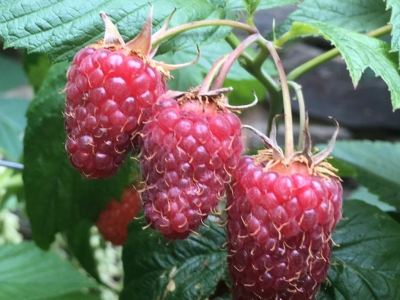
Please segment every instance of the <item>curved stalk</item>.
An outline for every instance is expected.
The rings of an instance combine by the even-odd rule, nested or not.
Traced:
[[[248,37],[241,42],[228,57],[222,66],[220,71],[213,84],[213,89],[217,89],[221,88],[226,77],[231,67],[236,60],[244,51],[248,46],[257,40],[260,36],[259,34],[253,34]]]
[[[171,29],[167,30],[161,35],[156,37],[152,42],[152,46],[153,48],[157,46],[164,41],[169,39],[175,36],[191,29],[194,29],[202,27],[213,26],[226,26],[234,28],[241,29],[249,33],[250,34],[254,34],[259,32],[256,28],[240,22],[228,20],[202,20],[200,21],[196,21],[181,25],[175,27]]]
[[[293,131],[293,126],[291,106],[291,101],[290,96],[289,89],[286,76],[282,63],[276,50],[272,42],[264,40],[267,47],[276,65],[279,75],[282,91],[283,103],[285,122],[285,157],[289,159],[292,155],[294,150]]]
[[[255,78],[264,86],[266,90],[269,95],[270,101],[268,124],[267,131],[268,136],[270,132],[272,127],[272,121],[274,116],[282,111],[283,107],[282,102],[282,96],[280,93],[280,88],[272,78],[262,70],[262,66],[261,57],[265,57],[265,60],[269,55],[269,51],[261,51],[267,54],[265,56],[258,55],[254,60],[246,53],[242,53],[238,61],[242,68]],[[225,39],[228,44],[234,49],[240,44],[240,40],[232,33],[225,38]]]
[[[212,66],[210,70],[207,74],[202,83],[199,90],[198,95],[201,95],[209,91],[211,84],[217,71],[226,60],[227,60],[228,56],[229,55],[225,55],[221,57],[220,57]]]
[[[299,104],[299,120],[300,118],[299,127],[299,131],[298,150],[304,149],[303,148],[304,141],[305,119],[306,119],[305,112],[305,103],[302,91],[302,86],[292,81],[288,81],[289,86],[290,86],[295,90],[297,99]]]

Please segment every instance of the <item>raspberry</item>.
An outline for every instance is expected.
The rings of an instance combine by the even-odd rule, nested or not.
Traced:
[[[325,175],[310,175],[308,167],[302,163],[295,161],[286,166],[281,162],[272,167],[267,167],[268,161],[260,163],[251,157],[242,157],[233,175],[234,179],[231,190],[228,190],[227,205],[228,220],[227,227],[229,272],[233,283],[233,299],[313,299],[319,289],[320,284],[326,277],[329,266],[332,243],[330,236],[341,216],[342,188],[337,178]]]
[[[149,123],[144,126],[143,133],[141,163],[142,175],[147,186],[142,195],[146,220],[151,227],[158,230],[166,237],[170,239],[185,239],[191,232],[196,230],[218,204],[218,200],[224,197],[226,185],[230,180],[230,173],[235,169],[237,161],[243,149],[241,138],[241,124],[239,118],[227,109],[218,105],[218,99],[209,97],[207,102],[190,94],[184,96],[177,101],[164,95],[153,106],[153,117]]]
[[[106,33],[104,42],[91,45],[79,51],[75,56],[67,74],[65,118],[65,130],[67,134],[67,139],[65,147],[72,165],[88,178],[107,178],[113,176],[123,162],[127,154],[132,148],[132,137],[140,127],[141,123],[148,118],[148,111],[159,96],[167,90],[166,84],[167,72],[148,59],[148,53],[141,53],[140,49],[136,49],[134,41],[125,45],[119,35],[110,37],[110,33],[118,32],[115,27],[106,16],[102,14],[106,27]],[[150,20],[150,29],[145,26],[142,31],[151,31],[151,18]],[[144,51],[149,51],[151,40],[147,39],[148,46]],[[120,40],[120,44],[115,44],[116,39]]]
[[[127,226],[134,218],[142,208],[139,194],[133,186],[125,189],[121,198],[121,202],[117,202],[114,198],[111,202],[109,202],[107,206],[99,215],[96,225],[99,231],[105,240],[109,241],[115,245],[123,245],[127,238]]]

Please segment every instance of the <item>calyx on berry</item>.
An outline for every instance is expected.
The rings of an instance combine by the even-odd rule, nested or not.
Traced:
[[[104,39],[99,41],[95,44],[90,45],[87,47],[100,48],[107,48],[115,50],[125,50],[127,55],[133,54],[139,57],[153,67],[159,70],[164,75],[166,79],[170,78],[169,70],[173,70],[191,65],[197,62],[200,57],[200,52],[198,48],[198,57],[193,61],[188,63],[172,65],[157,61],[152,59],[156,54],[158,47],[158,45],[152,50],[152,42],[155,37],[160,38],[167,29],[174,12],[170,16],[162,28],[154,34],[152,34],[152,20],[153,6],[151,6],[150,12],[143,27],[138,35],[133,39],[125,43],[116,26],[112,22],[107,14],[101,11],[100,15],[105,25],[106,29]]]

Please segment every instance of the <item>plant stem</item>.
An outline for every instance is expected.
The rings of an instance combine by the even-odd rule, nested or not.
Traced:
[[[210,70],[207,74],[202,83],[199,90],[198,95],[201,95],[207,92],[208,92],[215,75],[217,71],[226,60],[227,60],[228,56],[229,55],[224,55],[215,62],[212,66]]]
[[[152,42],[152,46],[153,48],[157,46],[164,41],[169,39],[177,35],[189,30],[198,28],[202,27],[213,26],[229,26],[229,27],[241,29],[248,32],[250,34],[258,33],[258,30],[256,28],[240,22],[228,20],[202,20],[200,21],[196,21],[181,25],[175,27],[171,29],[167,30],[161,35],[156,37]]]
[[[302,91],[302,86],[292,81],[288,81],[289,86],[290,86],[295,90],[297,99],[299,104],[299,116],[300,120],[299,125],[299,131],[298,150],[299,150],[303,149],[304,139],[305,119],[305,103]]]
[[[320,65],[340,55],[339,49],[334,48],[304,63],[293,70],[287,75],[288,80],[294,81],[298,79],[299,77]],[[392,25],[386,25],[368,33],[365,35],[372,37],[378,37],[383,36],[390,33],[392,29]]]
[[[222,88],[223,84],[224,81],[229,71],[229,70],[238,57],[242,54],[247,47],[258,39],[260,35],[258,34],[252,34],[241,42],[232,52],[228,57],[225,62],[222,66],[220,71],[218,75],[213,84],[212,90],[213,89],[218,89]]]
[[[286,76],[282,63],[276,50],[272,42],[264,40],[267,47],[274,61],[278,71],[281,84],[283,103],[285,122],[285,158],[288,158],[292,156],[294,150],[293,133],[293,126],[291,106],[291,101],[290,96],[289,89]]]
[[[266,54],[258,54],[254,60],[246,53],[242,53],[238,61],[242,68],[254,77],[264,86],[266,90],[269,95],[270,101],[270,108],[268,121],[267,136],[270,132],[272,127],[272,121],[274,116],[282,111],[283,106],[282,103],[282,96],[280,92],[280,88],[271,77],[262,70],[262,59],[263,57],[267,58],[269,54],[268,50],[264,51],[259,51]],[[228,44],[234,49],[240,44],[240,40],[232,33],[225,38],[225,39]],[[263,48],[266,49],[265,44]]]

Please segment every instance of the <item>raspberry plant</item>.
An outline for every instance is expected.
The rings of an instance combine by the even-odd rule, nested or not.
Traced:
[[[227,188],[228,199],[217,200],[220,213],[201,218],[206,226],[200,226],[186,240],[171,241],[152,228],[147,228],[146,217],[140,215],[128,227],[128,236],[123,246],[113,247],[94,230],[101,211],[111,203],[111,199],[120,199],[124,189],[140,170],[139,158],[133,153],[111,164],[117,168],[94,177],[111,177],[106,179],[88,179],[71,166],[65,144],[74,127],[78,137],[91,136],[95,127],[85,126],[92,119],[83,114],[84,102],[73,108],[74,97],[82,97],[72,90],[65,93],[67,79],[79,86],[83,79],[70,70],[71,65],[82,64],[74,58],[77,52],[91,55],[90,50],[81,50],[104,37],[104,25],[98,13],[106,12],[121,34],[119,42],[135,40],[148,20],[150,5],[145,1],[59,1],[50,3],[37,0],[3,1],[0,6],[0,34],[5,48],[24,49],[12,52],[17,60],[0,55],[2,72],[0,81],[0,299],[400,299],[399,144],[382,140],[339,140],[333,148],[333,141],[317,148],[333,150],[329,170],[310,179],[302,166],[282,171],[282,161],[265,171],[269,161],[260,157],[287,158],[299,150],[306,158],[314,157],[320,164],[322,161],[313,149],[307,133],[307,118],[301,104],[309,99],[306,93],[303,101],[298,81],[309,72],[339,56],[344,60],[350,75],[348,79],[356,88],[366,68],[372,70],[385,83],[391,95],[379,98],[380,104],[390,103],[394,112],[400,107],[399,70],[400,4],[393,0],[153,1],[153,31],[146,30],[146,43],[135,46],[166,66],[183,64],[188,67],[170,71],[173,77],[166,84],[161,83],[160,94],[167,90],[186,92],[204,82],[211,90],[232,86],[233,91],[227,95],[230,105],[243,106],[253,101],[252,89],[261,101],[255,107],[261,109],[268,104],[268,115],[262,116],[269,138],[262,139],[272,151],[246,148],[242,155],[253,155],[259,150],[261,155],[255,165],[254,159],[240,158],[239,168],[215,172],[215,177],[233,183]],[[332,44],[331,49],[306,61],[291,69],[281,67],[285,63],[285,52],[292,44],[308,40],[310,36],[320,36]],[[255,186],[265,187],[276,199],[289,190],[282,182],[309,182],[302,187],[310,195],[324,185],[327,191],[319,206],[309,207],[312,198],[298,195],[272,209],[272,195],[269,202],[258,205]],[[275,24],[271,32],[259,32],[255,17],[270,9],[285,6],[293,9],[283,22]],[[149,121],[152,115],[149,109],[139,131],[128,131],[128,140],[134,143],[112,148],[124,153],[142,137],[146,144],[147,130],[157,126],[168,133],[170,120],[163,124]],[[295,150],[291,120],[290,96],[297,96],[299,103],[300,141],[305,141]],[[92,115],[104,119],[104,116],[113,120],[109,127],[99,126],[113,137],[98,141],[114,144],[121,139],[114,138],[124,131],[121,118],[105,114]],[[141,166],[149,178],[161,177],[156,153],[148,152],[149,166]],[[253,269],[262,270],[264,283],[272,276],[275,282],[267,287],[252,283]],[[104,87],[116,103],[117,111],[124,110],[118,95],[121,89],[106,88],[107,80],[104,80]],[[15,89],[28,83],[34,92],[32,96],[16,96]],[[284,112],[285,134],[274,128],[274,117]],[[334,201],[334,194],[340,195],[339,175],[347,192],[343,195],[343,209]],[[215,62],[225,56],[218,75],[207,77]],[[196,58],[196,45],[200,48],[202,58],[193,67],[185,63]],[[74,114],[83,117],[77,122],[67,120],[67,132],[64,131],[65,117]],[[275,137],[285,136],[285,150],[278,150]],[[368,189],[350,193],[351,182]],[[248,135],[258,136],[243,129],[242,140],[247,145]],[[148,141],[142,153],[157,148]],[[131,109],[126,109],[123,120],[133,117]],[[300,213],[296,214],[296,206],[288,202],[300,202]],[[298,274],[298,285],[287,285]],[[163,108],[155,103],[152,110],[157,113]],[[285,222],[283,211],[294,215]],[[250,221],[249,210],[260,218]],[[271,238],[279,247],[267,247]],[[262,258],[258,249],[270,249]],[[341,87],[329,96],[336,99]],[[316,82],[307,82],[302,85],[316,87]],[[235,115],[245,121],[246,112]],[[262,18],[262,21],[272,24],[272,18]],[[336,178],[334,181],[324,181],[324,176]],[[304,235],[304,242],[295,235],[300,232]],[[328,99],[319,99],[321,108]],[[197,185],[200,178],[190,177]],[[201,140],[194,143],[199,151]],[[132,72],[123,67],[123,74]],[[176,108],[179,113],[188,107]],[[240,262],[246,271],[243,277]],[[74,145],[67,147],[68,152],[74,149]],[[310,118],[310,128],[315,120]],[[241,14],[243,21],[236,21]]]

